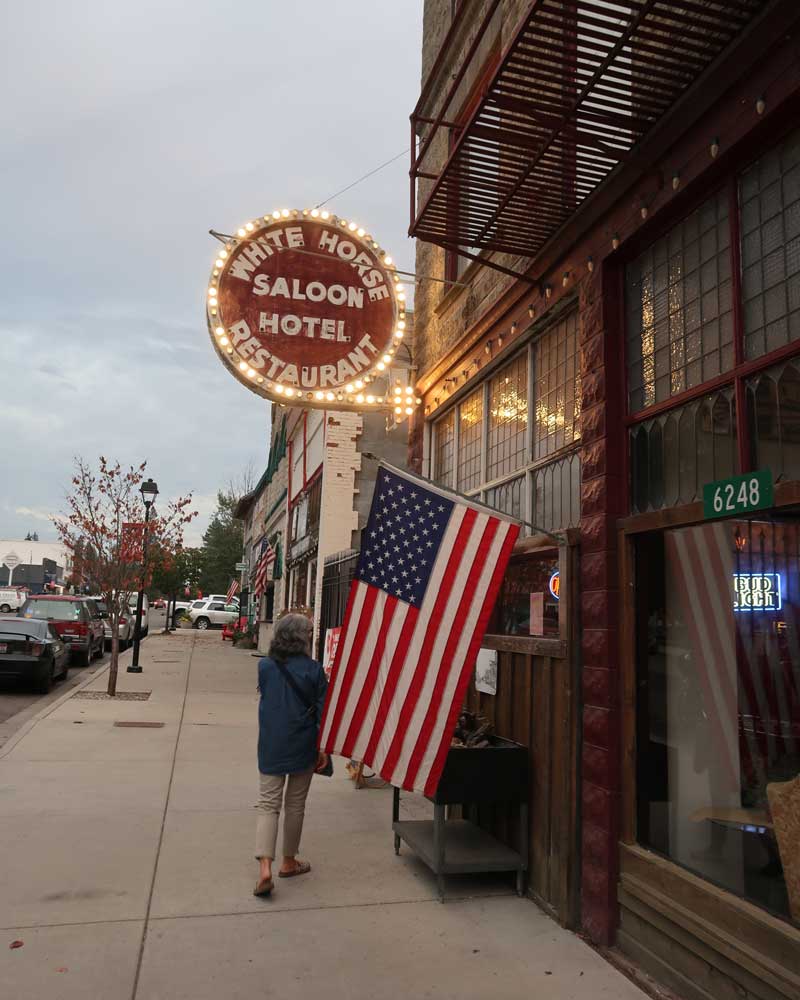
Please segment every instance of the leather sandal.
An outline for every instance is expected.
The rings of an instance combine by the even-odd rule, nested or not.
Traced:
[[[274,887],[274,882],[271,877],[268,879],[260,879],[256,884],[253,890],[253,895],[257,897],[266,897],[270,895]]]
[[[310,863],[305,861],[298,861],[295,867],[291,870],[286,872],[280,870],[278,873],[278,878],[290,878],[308,873],[311,869]]]

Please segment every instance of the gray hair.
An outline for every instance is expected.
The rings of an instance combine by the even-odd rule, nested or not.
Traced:
[[[313,624],[309,618],[301,614],[291,613],[286,615],[277,621],[269,649],[268,655],[274,659],[284,660],[294,655],[310,655],[313,630]]]

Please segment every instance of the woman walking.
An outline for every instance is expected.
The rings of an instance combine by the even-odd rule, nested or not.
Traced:
[[[306,799],[313,775],[327,766],[327,755],[317,753],[317,736],[328,682],[321,665],[310,657],[313,628],[311,621],[302,614],[288,614],[277,622],[268,655],[259,661],[259,729],[258,758],[260,785],[256,839],[256,857],[260,865],[259,877],[254,890],[255,896],[269,896],[274,887],[273,870],[281,805],[284,809],[283,854],[277,877],[285,878],[301,875],[310,871],[310,864],[297,858],[302,830]]]

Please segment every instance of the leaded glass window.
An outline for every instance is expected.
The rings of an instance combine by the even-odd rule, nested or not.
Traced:
[[[631,429],[630,438],[632,511],[638,513],[688,503],[701,499],[704,484],[733,475],[738,471],[735,401],[733,387],[727,387],[638,424]]]
[[[626,268],[626,315],[629,409],[635,412],[696,386],[731,369],[734,362],[733,342],[734,338],[730,249],[730,230],[727,192],[721,191],[654,243]]]
[[[487,479],[491,481],[514,472],[525,465],[526,458],[526,444],[528,417],[527,384],[528,376],[527,353],[522,353],[491,380],[489,390]]]
[[[580,439],[580,375],[578,365],[578,332],[577,311],[573,311],[534,342],[535,397],[534,438],[534,459],[544,458]]]
[[[483,427],[483,390],[479,389],[463,401],[459,409],[458,489],[465,492],[477,488],[481,481],[481,459]]]
[[[749,377],[747,381],[747,401],[753,468],[769,469],[775,481],[800,479],[800,358],[796,358]]]
[[[484,500],[487,504],[513,517],[523,520],[525,519],[525,476],[519,476],[500,485],[486,490]]]
[[[555,531],[578,526],[580,519],[580,501],[581,467],[579,454],[573,453],[539,468],[533,471],[533,522],[537,528],[542,528],[548,531]]]
[[[796,131],[783,143],[760,158],[741,178],[739,188],[741,219],[741,239],[744,352],[747,359],[758,358],[800,337],[800,131]]]
[[[443,485],[450,486],[452,482],[454,447],[454,434],[455,422],[454,411],[450,412],[435,424],[433,432],[434,444],[434,466],[433,475],[435,480]]]

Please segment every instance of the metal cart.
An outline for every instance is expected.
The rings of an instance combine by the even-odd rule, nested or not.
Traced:
[[[395,853],[399,854],[401,842],[405,842],[436,875],[440,901],[444,902],[444,875],[453,874],[516,871],[516,893],[523,895],[528,864],[528,748],[495,736],[490,747],[482,748],[450,748],[436,793],[428,798],[434,805],[434,820],[399,820],[400,788],[393,788],[393,828]],[[521,850],[517,851],[502,843],[469,819],[446,819],[446,805],[474,806],[502,802],[519,803],[519,839]]]

